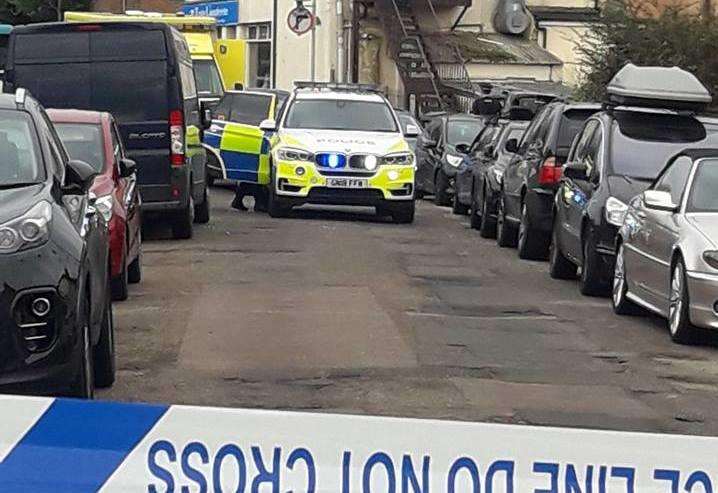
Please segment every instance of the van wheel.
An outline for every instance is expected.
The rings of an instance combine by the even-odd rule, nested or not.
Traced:
[[[114,325],[112,305],[108,298],[104,312],[99,342],[93,351],[94,367],[94,382],[97,387],[109,387],[115,382],[115,353],[114,330]]]
[[[112,299],[116,301],[125,301],[128,297],[128,269],[126,256],[124,254],[121,262],[122,268],[121,274],[111,280],[111,289]]]
[[[190,192],[188,204],[174,219],[172,225],[172,231],[174,239],[188,239],[192,238],[193,234],[194,210],[194,202]]]
[[[195,206],[194,211],[194,222],[200,224],[207,224],[210,220],[210,200],[209,189],[205,185],[203,195],[204,195],[202,203]]]

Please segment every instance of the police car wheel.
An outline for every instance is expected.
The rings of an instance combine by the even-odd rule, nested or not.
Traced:
[[[287,217],[292,207],[282,202],[276,193],[274,174],[274,169],[272,169],[270,183],[268,187],[267,200],[267,211],[270,217],[277,218]]]
[[[408,224],[413,223],[415,214],[415,202],[414,200],[399,204],[392,205],[394,206],[391,209],[391,215],[394,222],[398,224]]]

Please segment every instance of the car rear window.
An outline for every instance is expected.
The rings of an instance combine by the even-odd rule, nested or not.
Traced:
[[[558,156],[567,157],[571,146],[574,139],[583,126],[584,122],[591,116],[599,110],[595,110],[585,109],[571,109],[563,112],[559,124],[557,147],[557,152]]]
[[[613,173],[641,179],[655,179],[664,167],[669,158],[689,145],[699,144],[700,146],[707,145],[712,147],[718,144],[718,135],[713,127],[709,133],[705,126],[694,117],[672,114],[655,114],[635,112],[631,115],[623,115],[615,121],[612,133],[611,149],[612,153],[610,161]]]
[[[97,172],[102,172],[104,168],[105,156],[101,125],[97,124],[55,123],[55,128],[71,158],[84,161],[92,166]]]

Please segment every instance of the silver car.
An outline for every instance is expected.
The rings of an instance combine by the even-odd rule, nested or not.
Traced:
[[[718,329],[718,149],[685,150],[671,159],[666,167],[649,189],[631,201],[618,236],[612,302],[615,313],[628,315],[640,306],[667,318],[671,337],[675,342],[688,343],[694,334],[694,327]]]

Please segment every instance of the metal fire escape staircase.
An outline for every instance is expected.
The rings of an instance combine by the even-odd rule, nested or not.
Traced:
[[[396,63],[403,82],[406,95],[415,97],[420,113],[432,111],[468,111],[476,95],[474,87],[470,79],[466,64],[458,47],[450,41],[449,37],[443,37],[442,41],[446,43],[440,51],[443,55],[441,60],[433,60],[431,56],[432,50],[427,50],[425,38],[416,20],[414,13],[415,3],[425,2],[438,26],[438,18],[432,0],[375,0],[375,6],[382,22],[393,58]]]

